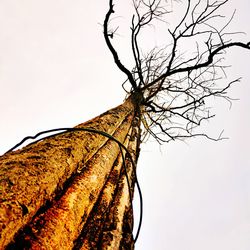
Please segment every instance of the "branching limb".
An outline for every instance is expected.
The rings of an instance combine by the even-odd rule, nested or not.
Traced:
[[[118,67],[126,74],[132,87],[131,94],[135,91],[140,93],[143,97],[138,105],[144,105],[145,114],[144,124],[148,124],[144,129],[160,143],[172,140],[181,139],[197,136],[204,136],[213,139],[204,133],[197,133],[197,128],[205,121],[214,117],[208,104],[212,98],[223,98],[231,104],[232,100],[227,93],[232,84],[239,81],[239,78],[226,84],[222,81],[226,76],[227,66],[221,64],[226,52],[234,47],[250,51],[250,42],[235,41],[232,37],[240,32],[231,32],[227,30],[236,12],[223,24],[222,20],[226,18],[218,12],[229,0],[218,1],[214,0],[187,0],[185,9],[179,21],[173,28],[166,28],[164,32],[161,28],[162,36],[167,37],[165,43],[162,47],[155,47],[143,52],[141,34],[153,26],[157,31],[157,23],[160,22],[167,26],[168,15],[171,11],[167,7],[167,1],[161,0],[131,0],[135,11],[131,18],[131,49],[134,61],[134,66],[131,72],[126,69],[120,61],[117,53],[110,42],[111,37],[108,31],[108,24],[111,14],[114,13],[112,0],[110,0],[109,10],[106,15],[104,26],[105,39]],[[223,138],[219,136],[216,140]]]
[[[109,33],[108,26],[111,15],[114,13],[114,7],[113,0],[109,0],[109,9],[105,17],[103,26],[104,28],[104,37],[107,45],[109,49],[113,56],[115,63],[122,72],[125,73],[129,80],[134,90],[138,89],[137,88],[137,86],[132,74],[121,62],[119,58],[118,54],[114,48],[110,40],[111,37],[112,39],[113,33]]]
[[[224,50],[234,46],[243,48],[248,49],[250,50],[250,42],[246,43],[238,42],[231,42],[233,43],[229,43],[216,48],[215,50],[211,51],[210,52],[206,61],[205,62],[196,64],[191,66],[180,68],[175,69],[169,72],[167,72],[163,74],[146,86],[144,86],[144,89],[150,87],[169,76],[179,73],[185,72],[189,72],[191,71],[200,69],[208,66],[213,63],[214,59],[214,57],[220,54],[220,52]]]

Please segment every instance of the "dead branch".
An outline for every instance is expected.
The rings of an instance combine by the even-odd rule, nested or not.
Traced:
[[[134,63],[134,68],[130,71],[121,63],[117,52],[111,44],[110,39],[112,34],[109,33],[110,27],[110,17],[114,12],[114,0],[109,0],[109,9],[106,15],[104,23],[104,35],[106,43],[114,58],[116,65],[125,73],[132,88],[130,93],[138,92],[143,95],[142,102],[137,105],[144,105],[145,108],[147,123],[151,125],[145,128],[157,141],[162,142],[178,139],[182,139],[194,136],[203,136],[212,139],[204,133],[196,133],[196,128],[200,126],[205,120],[211,119],[215,115],[210,113],[210,107],[206,105],[212,97],[222,98],[226,100],[231,104],[232,99],[228,96],[227,91],[233,83],[237,83],[240,79],[234,80],[225,85],[219,83],[226,77],[226,66],[221,63],[227,51],[233,47],[250,50],[250,42],[245,43],[240,41],[234,41],[232,37],[240,32],[229,32],[228,28],[235,14],[235,11],[228,21],[222,22],[225,18],[219,11],[229,0],[220,1],[214,0],[201,1],[203,0],[187,0],[185,9],[179,22],[172,28],[167,28],[169,40],[161,47],[154,47],[149,51],[142,51],[142,42],[139,37],[145,29],[154,26],[157,30],[157,23],[162,22],[167,25],[168,17],[172,10],[167,8],[167,1],[157,0],[132,0],[134,8],[134,13],[131,18],[131,47]],[[189,41],[195,44],[195,49],[189,49],[188,54],[183,49],[183,45]],[[216,140],[221,139],[219,136]]]

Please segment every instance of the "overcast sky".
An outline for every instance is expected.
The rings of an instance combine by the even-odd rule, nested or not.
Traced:
[[[120,85],[126,79],[116,67],[103,39],[101,24],[108,6],[108,1],[52,0],[0,0],[0,153],[2,154],[26,136],[31,135],[43,130],[60,127],[71,127],[87,120],[119,104],[124,100],[125,94]],[[200,138],[190,140],[185,143],[173,142],[161,147],[151,140],[142,146],[138,167],[138,175],[144,198],[144,216],[141,233],[136,246],[140,250],[150,250],[154,249],[165,250],[250,250],[250,160],[249,156],[250,140],[249,130],[250,126],[250,97],[250,52],[234,48],[227,56],[225,63],[233,65],[228,72],[228,81],[242,76],[242,81],[229,91],[229,95],[240,100],[234,102],[230,110],[226,102],[214,101],[214,110],[217,114],[216,118],[204,125],[209,133],[216,136],[224,129],[224,135],[231,138],[225,141],[213,142]],[[249,35],[239,35],[239,39],[250,41],[250,31],[249,18],[250,2],[246,0],[231,0],[224,12],[229,15],[237,7],[237,11],[231,27],[233,31],[244,31]],[[119,34],[119,46],[126,64],[130,59],[124,56],[129,54],[122,28]],[[121,17],[117,19],[122,23],[126,21],[126,13],[130,13],[129,0],[121,3]],[[154,32],[144,42],[155,41]]]

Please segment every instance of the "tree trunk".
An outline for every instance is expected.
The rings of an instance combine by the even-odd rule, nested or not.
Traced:
[[[55,136],[27,146],[14,152],[7,153],[0,157],[0,249],[120,249],[133,249],[133,238],[132,234],[133,220],[131,202],[135,177],[132,164],[127,155],[125,161],[126,170],[123,163],[124,158],[117,142],[98,133],[81,131],[74,131]],[[134,103],[130,97],[121,105],[89,121],[79,125],[75,128],[90,128],[108,133],[123,144],[129,151],[136,162],[139,152],[140,133],[139,126],[139,117],[136,112]]]

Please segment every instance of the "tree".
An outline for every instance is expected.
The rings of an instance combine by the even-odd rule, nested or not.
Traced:
[[[143,57],[137,40],[141,30],[156,19],[162,18],[169,12],[161,5],[161,1],[149,3],[142,1],[134,1],[136,15],[133,19],[132,30],[132,49],[136,65],[134,69],[128,70],[121,62],[111,42],[114,38],[116,34],[109,26],[110,17],[113,12],[113,1],[110,1],[110,7],[104,22],[104,34],[107,44],[113,55],[118,66],[127,76],[131,87],[128,91],[136,100],[136,108],[146,107],[140,111],[142,119],[146,129],[150,133],[160,142],[180,138],[180,139],[197,135],[207,135],[203,134],[196,134],[193,128],[200,124],[202,120],[211,118],[211,116],[205,107],[205,100],[212,96],[218,96],[225,97],[225,91],[230,87],[231,83],[222,88],[215,89],[214,82],[217,78],[215,74],[217,68],[222,69],[224,68],[210,60],[220,52],[233,46],[246,48],[249,49],[249,43],[243,43],[225,42],[220,44],[212,43],[214,34],[219,36],[219,38],[224,38],[222,33],[215,31],[201,31],[202,34],[208,35],[207,46],[206,50],[202,52],[199,46],[194,56],[190,59],[183,59],[178,64],[178,55],[176,49],[180,39],[185,38],[187,30],[179,36],[176,33],[181,26],[185,24],[184,20],[170,33],[173,38],[173,45],[170,49],[169,55],[162,49],[155,48]],[[204,7],[209,10],[218,9],[222,4],[215,3]],[[191,16],[194,16],[199,6],[195,5],[194,7],[188,6],[187,10],[191,10]],[[210,20],[206,15],[205,11],[201,17],[201,25]],[[195,23],[200,24],[200,20],[194,18],[194,22],[190,27],[196,26]],[[189,38],[200,34],[198,33],[187,34]],[[162,97],[163,93],[168,95],[166,100]],[[141,14],[141,7],[145,8],[145,12]],[[171,79],[175,74],[180,75]],[[213,64],[206,63],[206,59]],[[177,62],[177,66],[170,67]],[[172,98],[168,104],[169,96]],[[196,32],[194,28],[191,32]],[[209,75],[213,79],[207,78]],[[213,16],[214,11],[210,12]],[[22,207],[25,213],[26,209]],[[172,125],[168,128],[169,123]],[[136,17],[138,18],[136,23]]]

